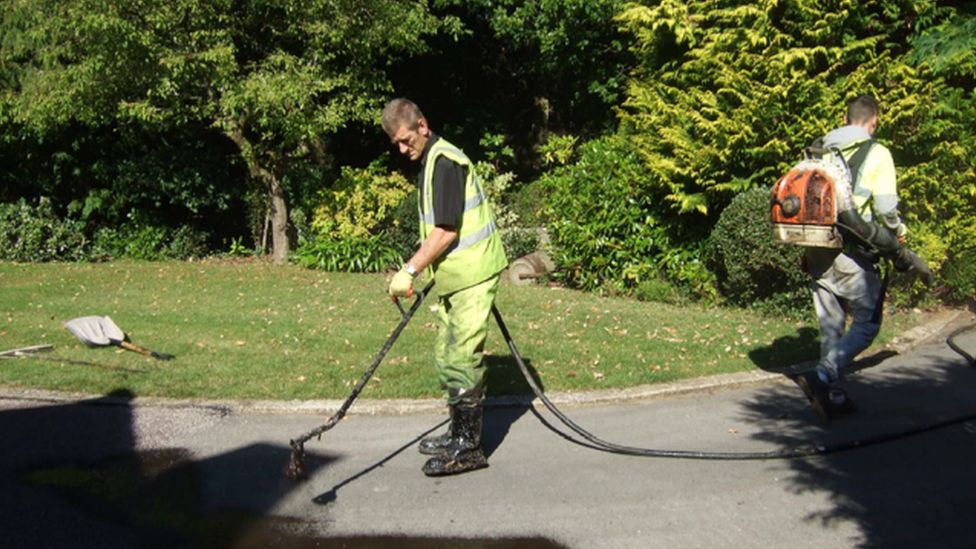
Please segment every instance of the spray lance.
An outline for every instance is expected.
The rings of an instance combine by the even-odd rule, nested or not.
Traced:
[[[342,420],[346,413],[375,372],[383,359],[400,335],[434,285],[433,279],[426,286],[423,290],[419,291],[409,309],[405,310],[396,297],[391,298],[401,312],[401,320],[391,333],[383,346],[356,384],[351,393],[340,407],[338,411],[323,424],[308,432],[294,439],[290,440],[291,452],[285,473],[288,478],[297,479],[305,476],[304,443],[314,437],[320,439],[323,433],[329,430]],[[409,297],[414,293],[410,292]]]

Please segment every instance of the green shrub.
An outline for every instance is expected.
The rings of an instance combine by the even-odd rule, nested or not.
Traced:
[[[773,240],[769,225],[769,190],[756,188],[739,194],[722,213],[710,236],[704,256],[706,265],[715,275],[720,294],[731,304],[779,312],[799,312],[809,308],[808,277],[801,269],[802,248],[798,246],[780,245]]]
[[[82,222],[70,219],[61,219],[55,214],[49,200],[41,198],[36,206],[31,206],[23,198],[15,203],[0,204],[0,259],[25,262],[38,262],[60,260],[84,260],[88,258],[90,244],[84,236]]]
[[[293,259],[305,267],[344,272],[378,272],[398,265],[412,253],[417,239],[418,225],[415,187],[399,173],[391,173],[385,168],[386,158],[385,154],[365,168],[343,167],[339,178],[333,187],[319,195],[309,229],[301,234]]]
[[[92,253],[98,257],[125,258],[154,261],[168,259],[185,259],[206,255],[208,249],[206,243],[207,239],[205,233],[185,225],[175,229],[169,227],[152,224],[143,220],[136,220],[117,228],[103,228],[96,231],[93,240]]]
[[[123,227],[124,239],[124,256],[135,259],[150,260],[162,259],[167,239],[167,228],[150,225],[134,224]]]
[[[407,259],[415,252],[419,245],[419,236],[417,204],[417,192],[415,188],[400,203],[393,212],[391,227],[386,232],[386,241],[392,248],[397,250],[402,258]]]
[[[205,256],[208,252],[207,237],[206,233],[188,225],[184,225],[170,231],[168,240],[164,249],[164,257],[172,259],[188,259],[192,257],[196,258]]]
[[[321,235],[300,245],[293,255],[293,259],[302,266],[336,272],[380,272],[392,267],[398,267],[402,261],[400,250],[390,244],[383,234],[360,237],[346,237],[341,239],[326,235]]]
[[[678,304],[685,302],[681,291],[669,282],[660,278],[650,278],[639,283],[634,290],[634,297],[640,301],[661,303]]]
[[[516,212],[509,207],[508,202],[509,191],[515,181],[515,175],[511,172],[500,172],[495,165],[488,162],[476,162],[475,169],[478,179],[491,207],[497,225],[503,230],[519,226],[519,218]]]
[[[520,187],[510,198],[510,207],[519,220],[520,225],[527,227],[543,227],[547,222],[546,215],[547,205],[550,189],[546,187],[547,179],[539,179]]]
[[[414,187],[401,174],[388,172],[385,167],[386,157],[382,156],[363,169],[344,166],[341,170],[341,175],[334,185],[319,196],[311,224],[313,235],[309,238],[313,240],[319,235],[337,238],[354,237],[365,240],[370,235],[375,235],[390,229],[394,221],[394,213]]]
[[[501,235],[502,242],[507,258],[511,261],[534,252],[539,248],[539,235],[537,230],[516,227],[502,230]]]
[[[645,280],[663,276],[674,283],[680,275],[674,267],[683,267],[665,262],[667,255],[681,249],[675,242],[697,242],[694,238],[673,238],[671,231],[675,217],[667,209],[663,197],[651,191],[647,173],[638,157],[623,139],[612,136],[588,142],[580,147],[578,161],[573,164],[557,168],[543,177],[541,183],[549,192],[545,213],[554,259],[558,268],[557,276],[569,285],[583,289],[626,293]]]
[[[667,275],[667,280],[676,288],[688,297],[710,302],[715,302],[718,298],[715,276],[706,266],[702,259],[705,244],[701,242],[690,242],[681,248],[671,248],[658,254],[656,261],[659,271]]]
[[[971,247],[953,254],[943,266],[939,274],[944,284],[942,291],[945,300],[953,304],[966,303],[972,303],[976,296],[976,248]]]
[[[228,257],[246,257],[254,255],[254,251],[243,244],[241,237],[232,239],[228,248],[224,255]]]

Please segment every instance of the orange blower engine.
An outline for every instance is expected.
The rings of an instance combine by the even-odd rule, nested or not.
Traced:
[[[817,157],[812,150],[807,150],[807,158],[797,164],[772,187],[770,198],[770,221],[774,239],[778,242],[810,247],[833,248],[843,248],[843,239],[837,222],[839,213],[852,208],[849,170],[831,154]]]

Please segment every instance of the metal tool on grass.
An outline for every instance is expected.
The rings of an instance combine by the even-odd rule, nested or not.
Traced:
[[[0,358],[19,358],[33,355],[40,352],[47,352],[53,350],[53,345],[47,344],[42,344],[38,345],[35,345],[12,349],[0,352]]]
[[[0,359],[29,359],[75,365],[83,366],[87,366],[123,372],[142,373],[148,370],[121,367],[101,364],[48,354],[53,349],[53,345],[47,344],[40,344],[7,350],[5,351],[0,351]]]
[[[434,281],[430,281],[423,290],[418,292],[413,303],[406,311],[394,296],[393,300],[401,312],[401,319],[369,366],[354,387],[351,393],[340,407],[338,411],[322,425],[294,439],[290,440],[291,452],[285,473],[288,478],[295,479],[301,478],[305,475],[304,443],[314,437],[321,438],[322,434],[332,428],[340,421],[357,398],[405,327],[419,308],[424,299],[434,285]]]
[[[132,343],[124,332],[107,316],[88,316],[72,319],[64,324],[79,340],[89,346],[102,346],[113,345],[160,360],[170,360],[176,357],[170,354],[152,351]]]

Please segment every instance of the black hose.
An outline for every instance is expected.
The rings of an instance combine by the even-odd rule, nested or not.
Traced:
[[[976,412],[937,421],[914,428],[871,436],[864,439],[846,441],[829,445],[811,445],[760,452],[728,452],[650,449],[615,444],[601,439],[578,425],[561,412],[545,395],[526,366],[497,308],[493,305],[492,312],[506,342],[522,373],[535,395],[545,406],[554,415],[571,430],[591,443],[595,449],[612,453],[635,456],[648,457],[710,460],[748,460],[793,459],[830,454],[860,448],[909,436],[976,419]]]
[[[304,456],[304,443],[314,437],[319,437],[338,423],[345,415],[347,411],[359,395],[399,336],[435,284],[432,279],[422,291],[418,293],[411,307],[405,313],[397,300],[396,302],[401,311],[401,319],[373,360],[372,364],[368,367],[354,387],[351,393],[340,407],[338,411],[320,426],[290,441],[292,450],[285,473],[287,477],[294,479],[304,476],[305,471]]]
[[[798,459],[841,452],[899,439],[976,419],[976,412],[943,419],[909,429],[875,435],[862,439],[853,440],[827,445],[808,445],[776,450],[753,452],[731,452],[653,449],[616,444],[601,439],[577,424],[559,410],[546,396],[535,380],[521,356],[509,331],[497,307],[493,304],[492,312],[512,355],[533,392],[551,413],[571,430],[591,443],[592,448],[610,453],[646,457],[710,460],[740,460]],[[417,296],[409,310],[405,311],[401,308],[402,318],[370,365],[364,373],[338,411],[322,425],[290,441],[292,450],[285,474],[294,479],[302,477],[305,471],[304,456],[304,443],[314,437],[319,437],[338,423],[369,381],[383,359],[434,285],[432,280]],[[976,366],[976,361],[953,341],[956,336],[975,327],[976,324],[957,329],[948,336],[947,345],[967,359],[971,366]]]
[[[973,329],[976,328],[976,324],[971,324],[956,329],[948,335],[946,342],[949,347],[966,359],[970,366],[971,367],[976,367],[976,359],[958,346],[955,342],[955,337]]]

